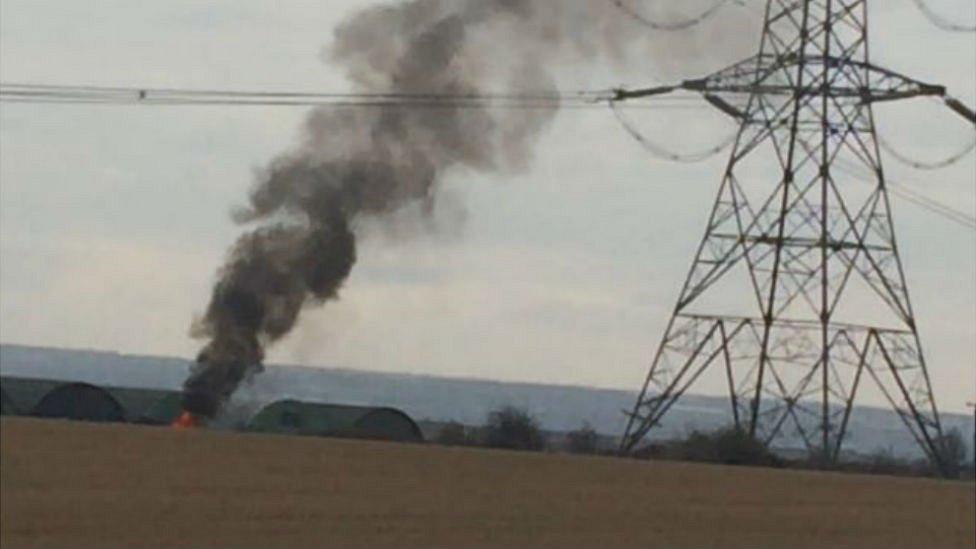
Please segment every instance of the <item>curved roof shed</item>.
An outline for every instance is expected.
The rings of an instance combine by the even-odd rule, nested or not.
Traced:
[[[35,406],[50,392],[65,383],[52,380],[0,376],[0,390],[4,391],[4,414],[23,415],[30,415]]]
[[[85,421],[106,422],[125,422],[125,411],[120,402],[106,390],[96,386],[85,383],[68,383],[59,386],[45,395],[34,407],[30,414],[39,417],[68,419]]]
[[[79,419],[89,419],[85,417],[74,417],[78,413],[85,416],[82,409],[69,402],[77,401],[79,406],[85,401],[87,406],[95,406],[94,400],[99,400],[104,407],[100,417],[112,417],[111,421],[125,421],[138,423],[167,424],[176,416],[169,417],[169,409],[159,403],[176,401],[178,407],[179,391],[119,387],[107,385],[97,385],[74,381],[0,376],[0,388],[3,400],[3,415],[39,415],[43,417],[61,417]],[[112,411],[117,405],[121,411],[121,418],[118,418],[117,410]],[[74,412],[68,411],[73,405],[78,409]]]
[[[173,391],[165,393],[153,402],[153,404],[146,409],[136,421],[142,423],[154,425],[170,425],[182,412],[182,393]]]
[[[17,411],[15,407],[11,398],[7,394],[5,390],[0,385],[0,415],[16,415]]]
[[[282,400],[270,404],[261,409],[250,421],[247,427],[249,431],[310,436],[328,436],[352,438],[361,438],[405,442],[423,442],[423,436],[418,426],[408,415],[397,409],[310,403],[293,400]]]
[[[160,405],[161,402],[168,402],[175,399],[179,402],[180,393],[175,391],[111,386],[104,387],[122,406],[125,413],[126,421],[133,423],[152,424],[169,424],[176,416],[168,417]]]

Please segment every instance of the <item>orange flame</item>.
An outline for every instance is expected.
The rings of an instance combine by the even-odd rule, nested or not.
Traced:
[[[199,426],[199,422],[193,414],[187,411],[183,411],[179,417],[170,425],[173,427],[179,429],[191,429]]]

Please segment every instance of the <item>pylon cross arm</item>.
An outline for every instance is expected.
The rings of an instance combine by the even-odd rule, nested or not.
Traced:
[[[773,95],[798,97],[827,95],[836,98],[859,99],[863,104],[876,103],[925,96],[941,97],[949,109],[976,126],[976,111],[949,95],[945,86],[926,83],[869,63],[845,58],[825,56],[811,56],[804,58],[794,55],[777,56],[761,54],[742,61],[704,78],[687,80],[679,84],[629,90],[617,88],[609,99],[616,102],[659,96],[682,90],[700,93],[714,106],[735,118],[744,118],[745,114],[729,102],[722,99],[720,95]],[[776,77],[801,66],[821,76],[802,87]]]
[[[712,95],[725,93],[738,94],[753,94],[786,96],[827,95],[837,98],[860,98],[864,103],[888,101],[920,96],[946,96],[945,86],[925,83],[867,62],[838,57],[817,55],[803,57],[796,55],[777,56],[759,55],[738,63],[704,78],[684,81],[678,88]],[[804,69],[809,74],[815,74],[817,78],[807,78],[808,82],[802,87],[782,76]]]

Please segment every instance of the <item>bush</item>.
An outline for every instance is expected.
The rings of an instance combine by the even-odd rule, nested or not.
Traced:
[[[567,434],[568,451],[577,454],[595,454],[598,450],[598,436],[595,430],[586,422],[580,429],[571,432]]]
[[[473,446],[477,444],[476,437],[471,433],[469,429],[459,422],[453,421],[444,426],[437,435],[434,441],[436,443],[449,446]]]
[[[487,447],[528,451],[540,451],[545,449],[545,440],[537,421],[527,411],[509,406],[493,412],[489,414],[484,431],[484,442]]]
[[[944,473],[953,478],[958,478],[965,467],[965,463],[967,455],[967,448],[961,433],[957,428],[951,428],[935,441],[945,468]]]
[[[709,433],[694,431],[686,439],[674,441],[649,449],[649,456],[686,461],[705,462],[732,465],[771,466],[778,467],[783,465],[782,461],[770,451],[767,446],[744,431],[734,427],[730,427]]]
[[[769,449],[767,445],[739,429],[727,429],[716,434],[717,454],[722,463],[737,465],[755,465],[770,466],[779,465],[780,461]]]
[[[879,449],[869,456],[864,472],[869,474],[884,475],[908,475],[912,467],[910,463],[898,459],[890,448],[888,449]]]

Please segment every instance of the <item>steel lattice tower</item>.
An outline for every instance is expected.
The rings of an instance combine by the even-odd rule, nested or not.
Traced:
[[[710,368],[723,368],[735,425],[768,444],[792,427],[811,453],[829,462],[836,461],[844,442],[855,401],[868,382],[887,399],[932,462],[941,469],[942,430],[892,224],[892,212],[876,134],[873,104],[923,95],[946,97],[944,88],[919,82],[869,63],[868,0],[768,0],[759,54],[709,76],[673,87],[617,92],[617,101],[683,89],[700,92],[713,105],[740,121],[740,128],[703,239],[626,429],[621,450],[633,451],[686,391]],[[972,119],[972,113],[953,99],[945,99],[957,113]]]

